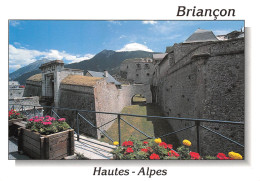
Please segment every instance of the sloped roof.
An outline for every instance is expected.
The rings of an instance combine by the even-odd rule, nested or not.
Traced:
[[[97,81],[101,80],[104,78],[97,77],[93,77],[78,75],[70,75],[68,76],[61,81],[61,84],[73,85],[77,85],[90,87],[94,87],[96,85]]]
[[[42,74],[36,74],[32,76],[27,79],[27,80],[34,81],[38,81],[38,82],[42,81]]]
[[[156,60],[162,60],[167,54],[168,53],[163,53],[161,54],[153,54],[153,59]]]
[[[209,30],[197,29],[190,37],[183,42],[184,43],[200,42],[213,41],[218,41],[218,40],[212,31]]]
[[[119,82],[112,76],[108,73],[108,77],[106,77],[104,76],[104,72],[99,72],[87,70],[88,73],[93,77],[100,77],[105,78],[106,81],[110,83],[115,83],[115,85],[121,85],[121,83]]]

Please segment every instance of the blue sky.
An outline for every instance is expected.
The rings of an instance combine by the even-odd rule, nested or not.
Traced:
[[[117,51],[128,51],[141,50],[159,52],[165,52],[165,48],[174,44],[182,42],[188,38],[195,30],[199,28],[213,31],[215,35],[219,35],[228,33],[234,30],[240,30],[244,25],[244,21],[97,21],[83,20],[79,21],[71,20],[9,20],[9,72],[12,72],[35,61],[43,58],[54,59],[62,59],[66,63],[72,63],[81,61],[92,57],[96,54],[105,49]]]

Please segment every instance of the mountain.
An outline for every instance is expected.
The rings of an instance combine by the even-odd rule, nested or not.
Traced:
[[[42,60],[38,60],[30,64],[15,71],[10,74],[9,75],[9,79],[14,80],[24,74],[32,71],[38,70],[41,65],[50,61],[52,60],[43,59]]]
[[[148,57],[152,58],[152,55],[158,53],[158,52],[135,51],[118,52],[111,50],[103,50],[92,58],[88,60],[84,60],[78,63],[66,64],[63,66],[66,68],[79,69],[84,70],[85,74],[87,70],[98,71],[102,71],[107,70],[111,75],[119,73],[119,67],[122,61],[126,59],[135,58],[143,58]],[[37,61],[33,63],[32,64],[33,64],[37,62],[41,64],[34,66],[34,70],[31,65],[31,64],[18,70],[12,73],[12,78],[16,74],[16,78],[13,79],[20,82],[20,84],[24,85],[29,77],[35,74],[40,73],[39,67],[42,63]],[[30,67],[30,71],[28,71],[26,67]],[[17,77],[18,73],[20,73],[19,76],[18,75]],[[11,74],[8,76],[11,77]],[[49,62],[50,60],[46,61]],[[23,69],[22,71],[20,70]]]
[[[69,64],[65,65],[66,68],[79,69],[83,69],[86,74],[86,70],[98,71],[102,71],[107,70],[111,74],[115,74],[119,72],[119,67],[122,61],[126,59],[133,58],[143,58],[148,57],[152,58],[152,55],[156,53],[155,52],[135,51],[116,52],[112,50],[103,50],[92,58],[91,59],[82,61],[77,63]]]

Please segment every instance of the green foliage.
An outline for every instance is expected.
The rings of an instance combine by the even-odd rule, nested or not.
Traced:
[[[37,116],[31,119],[27,120],[26,127],[26,128],[31,130],[32,131],[37,132],[44,135],[47,135],[55,133],[64,131],[70,128],[70,126],[66,123],[64,118],[57,120],[54,118],[49,116],[41,117],[37,117]]]
[[[217,157],[215,156],[205,156],[205,159],[208,160],[217,160]]]
[[[181,146],[177,148],[177,151],[180,155],[180,159],[181,159],[185,160],[190,159],[190,155],[189,154],[190,152],[189,147],[185,146]]]

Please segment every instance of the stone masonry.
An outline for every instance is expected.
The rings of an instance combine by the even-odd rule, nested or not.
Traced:
[[[244,38],[223,41],[186,43],[175,44],[171,49],[167,56],[159,63],[155,67],[156,72],[153,81],[152,90],[154,99],[160,106],[166,116],[194,118],[201,118],[217,120],[237,121],[244,122],[244,94],[245,90],[244,83],[244,69],[245,65],[244,50]],[[228,141],[223,139],[217,135],[201,129],[201,153],[214,155],[219,152],[225,152],[234,151],[244,154],[244,149]],[[244,127],[240,126],[233,126],[225,124],[202,123],[202,125],[209,127],[209,128],[235,140],[244,145]],[[194,143],[196,142],[195,128],[177,134],[180,141],[184,139],[189,139]],[[187,121],[169,121],[174,131],[190,125],[195,124]],[[196,145],[194,144],[193,149],[196,149]]]

